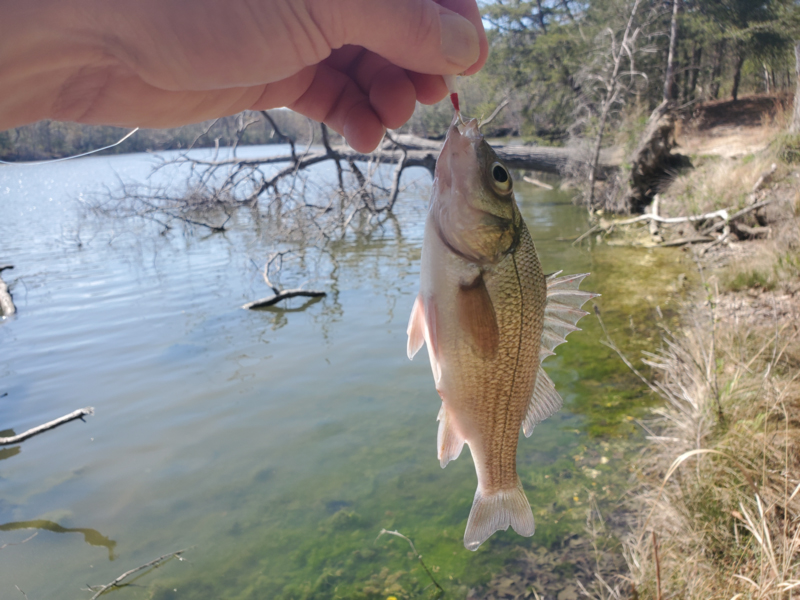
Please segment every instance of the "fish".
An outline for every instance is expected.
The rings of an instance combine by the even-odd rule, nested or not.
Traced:
[[[438,415],[437,455],[442,468],[459,456],[465,444],[469,446],[476,469],[478,483],[464,536],[464,547],[474,551],[495,532],[510,528],[528,538],[536,531],[534,517],[515,467],[520,427],[528,438],[536,425],[559,410],[563,400],[540,364],[574,330],[579,319],[588,313],[580,309],[586,301],[598,295],[578,288],[588,273],[566,276],[544,274],[532,239],[515,200],[511,173],[481,134],[477,119],[461,121],[458,112],[449,128],[436,165],[432,194],[426,219],[420,269],[420,288],[409,317],[407,351],[410,360],[426,344],[437,392],[442,402]]]

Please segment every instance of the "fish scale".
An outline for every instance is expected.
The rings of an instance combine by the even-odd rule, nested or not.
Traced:
[[[532,512],[515,469],[520,428],[529,437],[535,425],[560,408],[562,401],[540,363],[566,336],[585,313],[579,307],[594,294],[577,290],[584,275],[545,278],[531,237],[514,200],[510,174],[480,134],[476,120],[460,124],[454,119],[439,157],[423,243],[420,290],[409,321],[408,355],[411,359],[424,343],[427,347],[436,388],[442,402],[438,418],[437,453],[442,467],[459,456],[465,443],[469,446],[476,467],[478,485],[464,535],[464,545],[474,551],[494,532],[510,527],[523,536],[533,535],[535,526]]]

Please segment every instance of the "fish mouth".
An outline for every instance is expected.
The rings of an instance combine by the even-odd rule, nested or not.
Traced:
[[[451,138],[460,139],[464,138],[469,141],[474,145],[484,139],[479,128],[481,123],[476,119],[471,119],[464,121],[461,119],[459,114],[455,114],[448,131],[447,138]]]

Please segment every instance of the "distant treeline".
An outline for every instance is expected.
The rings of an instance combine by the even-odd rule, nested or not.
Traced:
[[[800,3],[795,0],[507,0],[482,3],[491,49],[486,68],[463,84],[469,112],[488,115],[503,98],[511,100],[494,125],[501,134],[519,135],[543,143],[561,143],[571,136],[592,136],[612,75],[616,55],[626,54],[625,66],[616,76],[619,91],[611,116],[612,131],[621,131],[646,115],[663,100],[673,12],[676,16],[677,34],[673,57],[672,97],[682,110],[690,113],[698,102],[733,99],[745,94],[791,91],[796,85],[794,45],[800,38]],[[631,41],[622,48],[626,26]]]
[[[172,129],[142,129],[118,146],[103,152],[115,154],[205,147],[262,144],[280,143],[280,136],[276,135],[272,127],[260,113],[247,111],[238,115]],[[106,126],[96,126],[50,121],[42,121],[0,133],[0,159],[7,161],[28,161],[76,155],[114,144],[131,130],[123,128]],[[269,112],[283,134],[300,143],[307,142],[312,132],[310,120],[288,110],[274,110]],[[317,140],[320,130],[315,126]]]

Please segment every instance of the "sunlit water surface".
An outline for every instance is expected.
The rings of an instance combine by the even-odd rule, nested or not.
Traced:
[[[411,536],[444,587],[458,598],[488,582],[521,548],[548,546],[581,529],[591,496],[611,507],[624,491],[627,469],[625,447],[638,436],[633,421],[649,400],[613,354],[599,343],[601,333],[594,315],[544,364],[565,400],[565,408],[520,442],[519,469],[537,521],[536,535],[528,540],[509,532],[495,534],[476,554],[464,550],[461,539],[477,481],[468,451],[442,471],[435,456],[438,400],[424,352],[412,363],[405,356],[407,317],[418,287],[419,259],[429,177],[424,170],[408,170],[405,180],[420,182],[399,200],[398,226],[366,238],[353,235],[329,246],[330,256],[310,263],[288,259],[281,282],[327,290],[322,301],[290,300],[286,310],[246,311],[241,304],[271,294],[258,270],[275,247],[258,232],[252,216],[234,218],[232,231],[212,236],[201,230],[163,234],[137,224],[85,216],[82,201],[121,180],[145,180],[154,161],[150,155],[121,155],[46,165],[0,167],[0,262],[16,266],[2,275],[11,286],[19,314],[0,323],[0,429],[21,431],[81,407],[94,406],[96,414],[0,452],[0,597],[37,599],[88,598],[85,585],[108,583],[121,573],[171,551],[189,548],[185,562],[173,561],[116,594],[123,598],[305,598],[415,596],[430,583],[400,539],[374,540],[382,527]],[[586,215],[563,194],[518,184],[517,196],[546,271],[593,272],[582,287],[604,294],[596,301],[619,342],[633,353],[653,343],[655,305],[669,313],[677,276],[690,269],[677,252],[575,247],[568,242],[586,228]],[[243,148],[245,155],[278,151],[272,148]],[[181,181],[175,171],[161,176]]]

